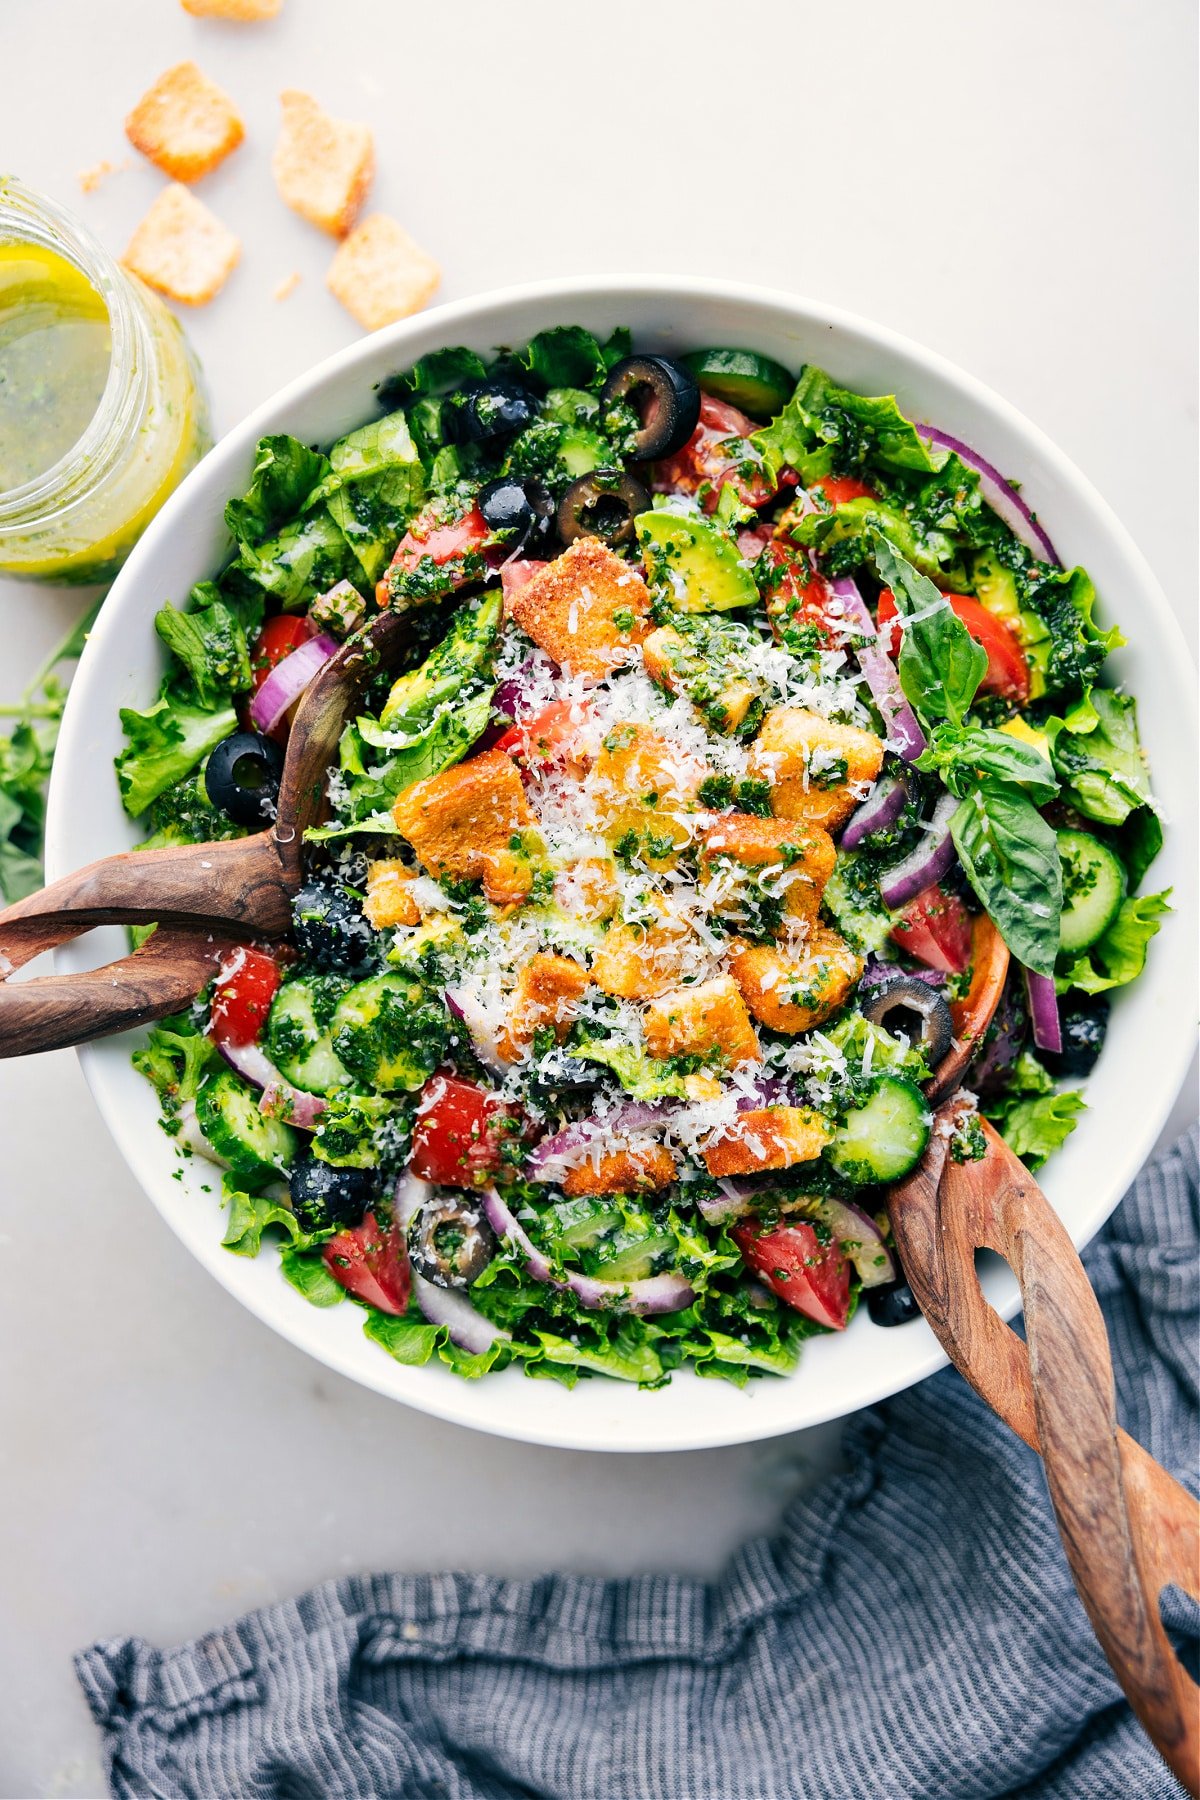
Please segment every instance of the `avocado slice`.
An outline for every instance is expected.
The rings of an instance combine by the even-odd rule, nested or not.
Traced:
[[[698,515],[653,510],[636,516],[635,526],[652,590],[682,612],[697,613],[724,611],[756,603],[759,595],[750,567],[742,560],[734,540],[710,520]]]

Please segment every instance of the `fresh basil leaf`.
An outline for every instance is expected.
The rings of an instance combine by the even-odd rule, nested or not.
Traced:
[[[1088,714],[1073,725],[1070,718],[1047,720],[1046,731],[1051,740],[1051,758],[1064,786],[1064,798],[1087,818],[1116,827],[1150,799],[1149,779],[1137,729],[1135,700],[1112,689],[1093,689]]]
[[[1159,930],[1163,916],[1171,911],[1168,891],[1124,900],[1114,920],[1096,943],[1060,970],[1056,980],[1059,993],[1075,987],[1093,995],[1130,983],[1141,974],[1145,964],[1149,942]]]
[[[903,623],[898,668],[901,685],[908,700],[928,722],[947,718],[953,726],[962,724],[987,667],[987,655],[930,580],[915,569],[878,530],[872,529],[870,535],[875,565],[881,581],[892,592]]]
[[[120,720],[128,741],[115,762],[122,803],[131,817],[137,817],[160,795],[182,779],[224,738],[237,729],[237,716],[232,706],[212,712],[165,691],[150,707],[141,712],[127,707],[120,710]]]
[[[229,530],[241,547],[258,545],[301,512],[311,492],[322,481],[330,466],[325,456],[284,433],[259,440],[251,484],[242,497],[227,502],[225,517]]]
[[[155,617],[155,630],[164,644],[185,668],[200,705],[211,709],[228,703],[231,696],[251,688],[251,672],[245,632],[231,611],[219,598],[198,610],[182,612],[167,602]]]
[[[1016,958],[1035,973],[1052,976],[1058,949],[1062,899],[1062,878],[1056,834],[1023,792],[1013,784],[987,779],[966,796],[950,820],[950,830],[959,858],[976,893]]]
[[[997,1109],[993,1116],[1005,1141],[1031,1172],[1036,1171],[1073,1131],[1086,1104],[1080,1091],[1070,1090],[1019,1100],[1008,1106]]]
[[[987,729],[940,726],[932,732],[928,746],[915,765],[924,772],[939,773],[949,790],[962,797],[980,777],[989,776],[1026,786],[1037,803],[1046,803],[1058,793],[1059,784],[1052,767],[1034,746],[1004,731]]]
[[[1162,849],[1164,839],[1161,820],[1151,805],[1136,808],[1120,828],[1112,834],[1111,843],[1126,867],[1130,892],[1135,891]]]

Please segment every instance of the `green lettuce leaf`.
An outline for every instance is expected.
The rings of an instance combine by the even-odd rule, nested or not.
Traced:
[[[1073,729],[1087,731],[1095,721],[1090,695],[1097,675],[1109,653],[1126,641],[1117,627],[1102,631],[1093,619],[1097,598],[1092,580],[1083,569],[1045,570],[1028,587],[1022,614],[1040,619],[1049,637],[1026,648],[1042,674],[1047,694],[1073,697],[1075,702],[1067,718]],[[1026,624],[1022,637],[1032,636]]]
[[[371,1308],[364,1324],[364,1334],[373,1342],[379,1345],[397,1361],[408,1366],[424,1366],[439,1347],[449,1341],[446,1327],[426,1323],[418,1316],[407,1314],[401,1316],[389,1315]]]
[[[1087,1109],[1081,1091],[1069,1090],[1019,1100],[1001,1109],[994,1115],[1004,1140],[1031,1172],[1036,1171],[1047,1159],[1052,1152],[1060,1147],[1075,1128],[1080,1113]]]
[[[892,591],[903,622],[898,668],[902,688],[909,701],[927,721],[946,719],[956,727],[964,720],[987,666],[987,655],[926,575],[920,574],[878,530],[870,532],[874,560],[881,582]]]
[[[596,389],[603,385],[608,369],[604,350],[592,334],[577,326],[552,327],[536,335],[516,357],[517,366],[528,373],[543,389],[565,388]]]
[[[260,544],[303,510],[310,493],[323,480],[330,467],[327,457],[289,436],[282,434],[263,438],[258,445],[251,484],[244,495],[227,503],[224,516],[230,532],[241,546]]]
[[[313,1306],[327,1308],[339,1303],[346,1298],[346,1291],[329,1272],[319,1250],[304,1250],[287,1243],[281,1251],[280,1261],[281,1274]]]
[[[1114,920],[1096,943],[1059,969],[1055,984],[1060,993],[1075,987],[1093,995],[1130,983],[1141,974],[1145,964],[1149,942],[1159,930],[1163,916],[1171,911],[1168,889],[1160,893],[1125,899]]]
[[[389,378],[379,385],[378,396],[381,404],[392,407],[409,398],[428,395],[439,396],[475,380],[482,380],[487,373],[485,364],[476,352],[462,346],[452,346],[437,350],[418,360],[412,367]]]
[[[122,707],[120,717],[128,742],[115,761],[122,803],[132,818],[141,815],[157,797],[181,780],[227,736],[237,728],[237,716],[231,706],[213,712],[166,691],[144,712]]]
[[[830,469],[804,468],[813,451],[835,450],[838,470],[876,467],[887,470],[932,473],[946,461],[945,453],[932,450],[901,411],[894,396],[864,396],[838,385],[823,371],[812,365],[804,366],[793,394],[782,413],[752,440],[776,467],[786,462],[809,480]]]
[[[224,1203],[228,1209],[228,1221],[222,1241],[223,1246],[239,1256],[256,1257],[261,1247],[263,1232],[270,1228],[280,1228],[293,1246],[306,1247],[314,1241],[302,1228],[290,1208],[266,1193],[248,1193],[236,1187],[231,1177],[226,1176],[223,1185]]]
[[[1064,785],[1064,798],[1086,817],[1110,826],[1121,826],[1135,810],[1150,802],[1149,778],[1137,728],[1135,699],[1111,689],[1093,689],[1089,707],[1077,718],[1049,719],[1046,724],[1054,766]]]
[[[194,1099],[205,1076],[222,1061],[213,1041],[200,1031],[189,1014],[167,1017],[151,1028],[147,1043],[132,1054],[133,1067],[154,1086],[169,1127],[173,1132],[176,1128],[171,1122],[182,1106]]]
[[[273,597],[285,611],[304,608],[318,593],[326,592],[340,580],[363,581],[361,567],[342,530],[325,507],[292,522],[259,544],[243,543],[239,554],[221,576],[222,592],[241,593],[247,585]]]
[[[1021,789],[1010,782],[987,779],[965,797],[951,819],[951,833],[960,861],[975,891],[1015,956],[1036,974],[1053,975],[1058,946],[1062,903],[1062,876],[1056,834]]]
[[[670,1071],[664,1063],[649,1056],[644,1049],[613,1039],[583,1037],[570,1045],[571,1054],[584,1060],[598,1063],[610,1069],[627,1093],[638,1099],[686,1098],[685,1077]]]
[[[357,560],[365,581],[375,583],[389,562],[396,544],[425,497],[424,471],[404,411],[396,411],[342,438],[331,450],[329,472],[308,499],[306,511],[324,504]]]
[[[155,617],[155,630],[164,644],[185,668],[200,707],[212,709],[228,704],[231,696],[247,691],[251,685],[251,672],[245,630],[228,606],[218,598],[196,610],[182,612],[168,602]]]

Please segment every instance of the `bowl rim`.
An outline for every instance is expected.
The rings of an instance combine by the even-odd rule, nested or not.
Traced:
[[[474,325],[499,309],[610,300],[710,300],[735,308],[772,309],[791,315],[799,326],[854,334],[953,388],[1028,444],[1049,472],[1073,491],[1082,508],[1098,522],[1134,573],[1151,608],[1155,640],[1185,672],[1192,664],[1181,627],[1148,563],[1129,532],[1094,485],[1039,427],[981,380],[917,341],[849,310],[785,290],[709,277],[611,274],[522,283],[434,307],[351,343],[292,379],[230,428],[181,484],[147,528],[110,590],[80,662],[63,717],[47,802],[45,857],[48,882],[72,869],[68,770],[86,750],[84,735],[91,671],[120,627],[124,601],[153,570],[158,551],[190,509],[193,494],[217,460],[234,461],[282,418],[326,384],[393,349],[399,365],[407,344],[435,330],[440,342],[451,342],[459,325]],[[833,1382],[824,1401],[806,1406],[802,1420],[761,1419],[753,1405],[728,1429],[701,1424],[663,1436],[664,1419],[642,1420],[597,1442],[594,1431],[541,1423],[523,1408],[491,1418],[467,1404],[477,1386],[455,1379],[398,1394],[395,1366],[377,1346],[378,1375],[311,1329],[324,1315],[280,1319],[235,1284],[238,1260],[214,1241],[215,1256],[203,1257],[187,1240],[162,1196],[160,1176],[141,1125],[104,1106],[107,1071],[95,1044],[77,1048],[85,1079],[118,1149],[161,1216],[229,1293],[273,1330],[322,1363],[366,1387],[442,1419],[507,1438],[551,1447],[627,1452],[702,1449],[753,1441],[831,1421],[876,1403],[946,1366],[948,1359],[927,1325],[925,1350],[892,1376],[885,1357],[869,1396],[844,1405]],[[1188,1069],[1192,1036],[1190,1024],[1178,1036],[1157,1105],[1140,1114],[1141,1126],[1071,1235],[1079,1249],[1093,1237],[1122,1198],[1163,1126]],[[1020,1308],[1016,1284],[1005,1270],[1008,1291],[992,1299],[1006,1320]],[[88,966],[68,944],[54,954],[56,968]],[[1182,717],[1185,733],[1196,740],[1195,684]]]

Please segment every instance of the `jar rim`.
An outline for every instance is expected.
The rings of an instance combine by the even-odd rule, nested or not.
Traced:
[[[110,360],[105,385],[93,414],[83,432],[53,465],[15,488],[0,491],[0,527],[47,519],[78,500],[101,481],[126,447],[144,409],[152,354],[148,330],[135,304],[131,279],[87,228],[57,203],[33,191],[12,176],[0,173],[0,242],[29,242],[54,251],[79,271],[103,301],[110,324]]]

